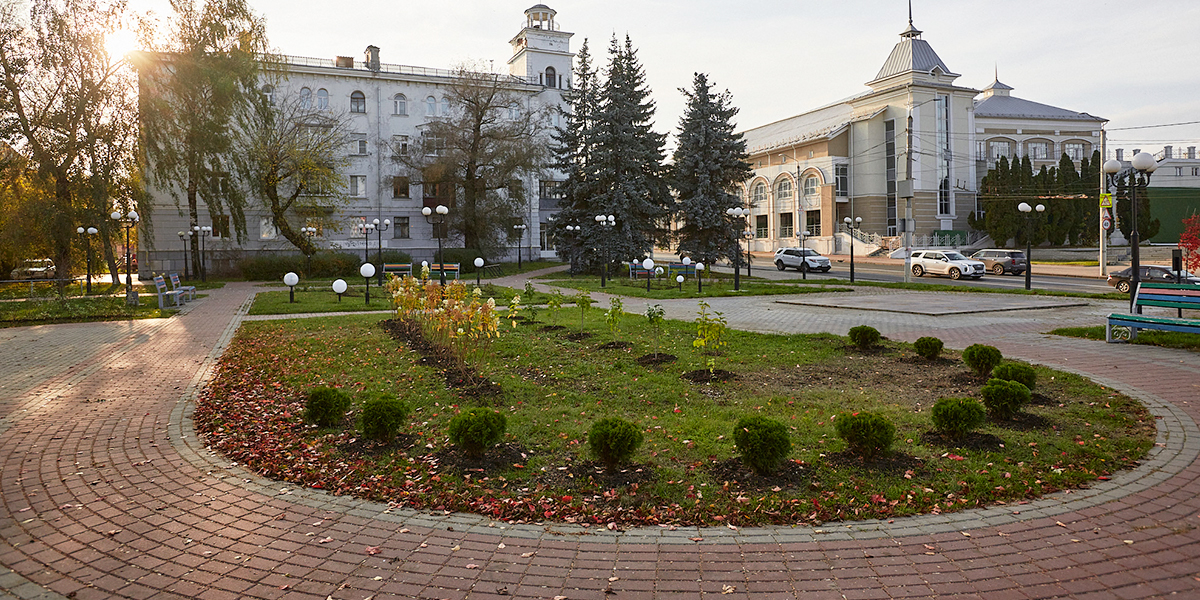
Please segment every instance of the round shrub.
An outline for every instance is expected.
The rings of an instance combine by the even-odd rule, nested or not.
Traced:
[[[917,339],[914,343],[914,348],[917,354],[926,359],[931,360],[937,359],[943,349],[943,342],[939,338],[928,336]]]
[[[384,442],[390,442],[403,427],[410,413],[410,409],[406,402],[389,395],[373,397],[364,403],[362,413],[362,425],[363,433],[366,438]]]
[[[1037,376],[1033,367],[1027,364],[1015,363],[1005,363],[994,368],[992,372],[992,378],[1018,382],[1024,384],[1030,391],[1035,388]]]
[[[310,391],[307,399],[304,417],[306,421],[313,423],[321,427],[332,427],[337,425],[344,419],[345,415],[351,404],[351,396],[340,389],[321,387]]]
[[[480,458],[486,450],[500,441],[506,429],[507,423],[505,415],[486,408],[473,408],[464,411],[457,415],[450,421],[448,434],[451,442],[461,448],[470,458]]]
[[[941,398],[932,408],[932,421],[935,429],[955,438],[961,437],[983,424],[986,419],[986,412],[984,406],[974,399],[968,398]]]
[[[848,336],[852,344],[858,348],[865,350],[870,348],[879,342],[881,336],[878,330],[869,326],[862,325],[854,327],[849,330]]]
[[[871,458],[879,454],[885,453],[891,446],[895,433],[895,427],[889,420],[880,415],[866,412],[840,414],[835,422],[835,428],[838,436],[844,440],[851,451],[865,458]]]
[[[995,367],[1000,364],[1002,357],[1001,353],[996,347],[980,344],[973,344],[965,349],[962,354],[962,359],[964,363],[982,377],[988,376]]]
[[[614,471],[620,465],[628,462],[643,442],[643,434],[637,427],[627,421],[616,418],[606,418],[594,423],[589,432],[588,441],[593,456],[602,461],[609,471]]]
[[[996,419],[1010,419],[1019,412],[1022,406],[1030,401],[1031,394],[1028,388],[1023,384],[1018,382],[999,379],[990,379],[981,390],[981,396],[989,414]]]
[[[786,426],[781,422],[757,415],[741,418],[734,428],[733,437],[744,464],[758,475],[770,475],[791,451],[791,443]]]

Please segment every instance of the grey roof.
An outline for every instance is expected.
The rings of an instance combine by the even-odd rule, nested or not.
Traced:
[[[742,132],[749,154],[772,150],[790,145],[828,137],[836,133],[847,124],[875,116],[884,109],[857,111],[846,100]]]
[[[1106,122],[1106,119],[1085,113],[1077,112],[1006,95],[993,95],[975,103],[975,117],[998,117],[1040,119],[1085,121],[1096,122]]]
[[[894,76],[910,72],[930,73],[936,67],[946,74],[958,76],[958,74],[951,72],[933,49],[928,42],[910,35],[905,37],[895,46],[876,77],[872,82],[881,80]]]
[[[985,91],[990,90],[1012,90],[1016,89],[1000,82],[999,82],[997,78],[994,82],[985,88],[984,89]]]

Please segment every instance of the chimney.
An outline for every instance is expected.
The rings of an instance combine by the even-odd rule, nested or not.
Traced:
[[[1169,159],[1173,158],[1173,146],[1168,145],[1164,147],[1164,158]]]
[[[1196,146],[1189,146],[1187,149],[1187,159],[1196,159]]]
[[[1125,150],[1121,149],[1117,149],[1115,150],[1116,154],[1116,160],[1121,161],[1125,160],[1124,159],[1123,155]]]
[[[353,57],[339,56],[335,60],[335,66],[338,68],[353,68],[354,64]]]
[[[378,73],[381,69],[380,65],[379,48],[373,45],[369,45],[365,51],[365,62],[367,67],[370,71]]]

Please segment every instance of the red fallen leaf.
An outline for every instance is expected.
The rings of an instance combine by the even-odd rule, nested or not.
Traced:
[[[965,460],[965,458],[961,456],[954,454],[950,454],[946,457],[952,460],[960,461]]]
[[[380,547],[376,546],[367,546],[365,550],[368,555],[375,555],[381,553]]]
[[[573,499],[573,497],[569,495],[562,497],[562,501],[570,503]]]
[[[694,538],[688,538],[692,541],[697,542],[705,541],[703,537],[692,537]]]
[[[873,494],[871,497],[871,501],[875,503],[882,503],[886,502],[886,498],[880,494]]]
[[[334,541],[332,537],[327,537],[318,541],[318,543],[326,543]]]

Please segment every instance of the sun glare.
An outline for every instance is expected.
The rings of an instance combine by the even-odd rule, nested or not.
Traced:
[[[105,48],[111,58],[116,59],[124,58],[129,53],[138,49],[138,41],[136,35],[132,32],[123,29],[119,29],[108,33],[105,37]]]

